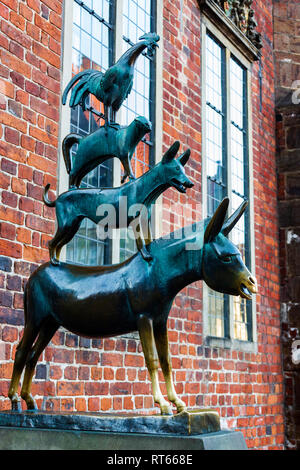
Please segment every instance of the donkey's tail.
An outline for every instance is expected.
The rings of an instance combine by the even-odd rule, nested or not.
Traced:
[[[78,144],[82,139],[84,137],[78,134],[71,133],[64,138],[62,145],[63,157],[64,159],[67,172],[68,172],[69,175],[71,171],[71,154],[70,156],[71,149],[74,144]]]
[[[56,199],[55,201],[50,201],[48,197],[48,193],[50,186],[50,184],[47,184],[45,187],[43,195],[43,199],[45,204],[49,207],[55,207],[56,203]]]

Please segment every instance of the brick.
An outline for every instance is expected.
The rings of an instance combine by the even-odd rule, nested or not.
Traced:
[[[0,222],[0,236],[6,239],[15,240],[16,234],[16,228],[14,225],[5,223],[4,222]]]
[[[23,133],[27,133],[27,123],[19,119],[14,116],[3,111],[0,111],[0,122],[5,125],[13,128]]]
[[[22,247],[21,245],[8,240],[6,240],[0,239],[0,255],[11,256],[9,257],[16,258],[21,258],[22,254]]]
[[[20,137],[20,136],[19,132],[13,129],[6,127],[4,132],[5,138],[6,141],[17,146],[19,145]]]
[[[56,27],[48,21],[47,21],[42,17],[38,15],[35,15],[35,25],[41,29],[43,31],[51,36],[56,40],[59,38],[60,40],[60,35],[61,33],[57,27]]]
[[[16,208],[18,203],[18,197],[16,194],[6,191],[2,191],[2,200],[3,204],[7,205],[11,207]]]
[[[127,395],[131,393],[131,384],[124,382],[116,382],[110,384],[110,388],[109,388],[111,396],[112,395]]]
[[[23,214],[11,208],[0,205],[0,219],[9,222],[16,224],[21,225],[23,224],[24,218]]]
[[[6,81],[7,80],[0,79],[0,92],[4,95],[11,98],[14,98],[14,94],[15,90],[14,85]],[[0,121],[1,122],[2,122],[1,118]]]
[[[2,64],[7,66],[9,69],[14,70],[28,78],[32,77],[31,76],[31,66],[25,63],[10,53],[7,52],[3,50],[1,52],[1,56]]]
[[[84,392],[87,395],[97,395],[95,396],[102,395],[108,395],[109,390],[109,386],[108,383],[104,383],[94,382],[88,381],[90,382],[85,383]]]
[[[40,58],[44,60],[51,65],[56,67],[59,68],[60,66],[60,57],[56,54],[55,53],[50,51],[37,42],[33,42],[33,53],[37,55]]]
[[[56,75],[56,78],[51,78],[51,76],[47,76],[46,74],[42,73],[38,70],[34,69],[32,75],[32,79],[38,84],[50,90],[54,93],[60,94],[60,84],[59,80],[60,78],[60,74]],[[53,67],[50,69],[50,65],[48,68],[48,75],[50,70],[53,70]]]
[[[22,282],[20,277],[18,276],[7,276],[7,281],[6,286],[8,290],[18,291],[22,290],[21,289]]]
[[[60,396],[79,396],[84,394],[84,387],[83,383],[77,382],[58,382],[57,387],[57,395]]]
[[[26,215],[26,219],[25,223],[28,228],[46,233],[53,233],[54,231],[54,223],[51,221],[44,220],[31,214]]]

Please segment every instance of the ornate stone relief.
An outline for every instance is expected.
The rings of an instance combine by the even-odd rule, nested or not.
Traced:
[[[261,49],[262,45],[261,34],[256,31],[257,23],[254,17],[254,11],[252,7],[253,0],[213,0],[214,3],[216,3],[241,31],[253,44],[257,49]]]

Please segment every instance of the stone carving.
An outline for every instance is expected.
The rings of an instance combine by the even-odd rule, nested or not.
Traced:
[[[255,13],[252,7],[253,0],[213,0],[224,12],[242,32],[254,45],[258,49],[262,49],[262,43],[261,34],[256,31],[257,25],[254,17]]]

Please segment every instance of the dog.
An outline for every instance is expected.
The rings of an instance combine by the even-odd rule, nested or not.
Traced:
[[[146,247],[152,240],[150,228],[151,216],[151,207],[162,193],[170,187],[175,187],[180,193],[185,193],[186,189],[194,186],[191,180],[186,176],[184,167],[190,156],[190,150],[185,151],[180,157],[175,158],[179,150],[180,144],[177,140],[167,151],[160,162],[137,179],[131,181],[119,187],[103,189],[72,189],[62,194],[53,202],[48,199],[49,183],[45,188],[43,198],[47,206],[56,208],[57,228],[55,236],[49,243],[50,260],[52,264],[58,264],[61,250],[64,245],[71,241],[78,230],[83,219],[87,218],[99,225],[103,224],[105,219],[104,212],[99,215],[99,208],[112,207],[117,215],[114,228],[127,228],[136,218],[138,222],[135,235],[138,250],[146,261],[151,261],[151,257]],[[141,204],[143,209],[134,214],[120,214],[120,202],[126,198],[128,208]],[[145,224],[149,230],[145,238]]]
[[[131,180],[135,178],[132,171],[131,164],[131,160],[137,146],[144,136],[151,131],[152,127],[151,123],[144,117],[138,115],[128,127],[122,127],[117,124],[108,127],[102,126],[91,134],[85,137],[81,135],[73,133],[67,135],[63,141],[62,147],[63,155],[66,167],[70,180],[70,187],[79,187],[83,177],[97,166],[112,157],[118,158],[121,162],[125,171],[124,175],[122,179],[122,184],[128,176]],[[78,144],[78,149],[75,156],[71,157],[71,149],[74,144]]]

